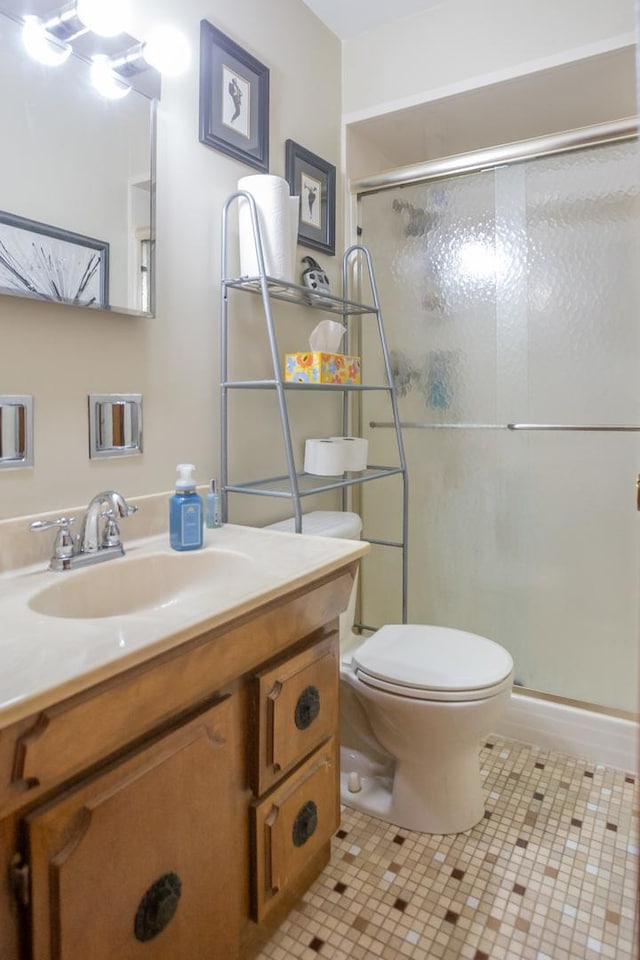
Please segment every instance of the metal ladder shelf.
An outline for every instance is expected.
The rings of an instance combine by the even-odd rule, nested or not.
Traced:
[[[342,490],[342,510],[347,509],[347,490],[365,483],[400,474],[402,481],[402,534],[399,540],[366,539],[373,544],[399,548],[402,553],[402,622],[407,620],[408,551],[408,476],[396,395],[370,251],[364,245],[353,245],[344,252],[342,267],[342,297],[317,293],[304,286],[273,278],[266,273],[264,250],[255,200],[248,192],[238,191],[228,198],[222,210],[220,342],[220,385],[221,393],[220,416],[221,459],[220,488],[222,521],[228,521],[229,494],[278,497],[292,501],[295,531],[300,534],[302,527],[302,501],[304,497],[338,490]],[[339,392],[342,396],[342,433],[348,436],[351,398],[371,389],[388,394],[397,444],[398,464],[390,466],[368,466],[366,470],[325,478],[299,471],[296,467],[291,435],[287,396],[289,392]],[[375,318],[386,377],[386,384],[306,384],[283,381],[282,356],[278,348],[271,301],[284,301],[327,313],[340,315],[347,329],[347,343],[352,338],[348,318],[370,316]],[[266,390],[276,391],[287,470],[285,475],[239,483],[229,483],[228,397],[231,390]],[[260,380],[230,380],[228,376],[229,322],[229,293],[232,289],[261,297],[274,377]],[[230,277],[228,269],[229,253],[229,216],[231,208],[242,198],[249,204],[259,275],[250,277]],[[350,297],[353,273],[364,264],[372,299],[371,306]]]

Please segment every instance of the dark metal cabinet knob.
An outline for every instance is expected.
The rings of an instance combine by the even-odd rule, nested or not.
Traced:
[[[137,940],[143,942],[150,940],[163,931],[175,914],[181,894],[182,882],[176,873],[171,872],[163,875],[146,891],[139,905],[134,922],[134,932]]]
[[[304,730],[308,728],[317,717],[320,711],[320,694],[317,688],[312,685],[308,685],[301,693],[296,704],[295,711],[295,721],[296,727],[300,730]]]
[[[299,847],[303,845],[314,833],[318,825],[318,812],[316,804],[312,801],[308,801],[303,806],[298,813],[293,824],[292,835],[294,846]]]

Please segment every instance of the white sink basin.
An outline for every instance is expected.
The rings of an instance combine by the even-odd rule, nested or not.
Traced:
[[[56,582],[34,594],[27,603],[33,611],[51,617],[78,619],[93,619],[125,615],[172,606],[185,601],[197,594],[223,595],[233,581],[251,574],[253,563],[252,557],[239,551],[216,549],[171,554],[157,553],[114,559],[76,571],[60,573]]]

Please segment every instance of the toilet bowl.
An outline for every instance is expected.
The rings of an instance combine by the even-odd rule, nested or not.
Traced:
[[[341,795],[343,803],[401,827],[426,833],[445,834],[467,831],[484,817],[484,801],[479,756],[480,748],[510,699],[514,666],[510,654],[493,640],[460,630],[440,626],[387,624],[365,640],[352,634],[355,606],[355,583],[351,601],[340,623],[340,695]],[[357,514],[316,511],[303,517],[303,532],[359,539],[361,522]],[[292,520],[273,525],[277,529],[292,530]]]

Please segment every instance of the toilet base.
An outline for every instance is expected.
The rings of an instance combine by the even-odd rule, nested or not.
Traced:
[[[427,768],[402,770],[396,765],[395,773],[370,763],[367,758],[351,749],[347,751],[341,750],[341,772],[340,781],[341,801],[345,805],[403,828],[419,832],[443,835],[460,833],[469,830],[483,819],[485,808],[479,765],[478,751],[472,751],[464,763],[458,755],[455,764],[440,763],[440,778],[435,783]],[[360,788],[356,793],[352,791],[354,778],[358,781]]]

